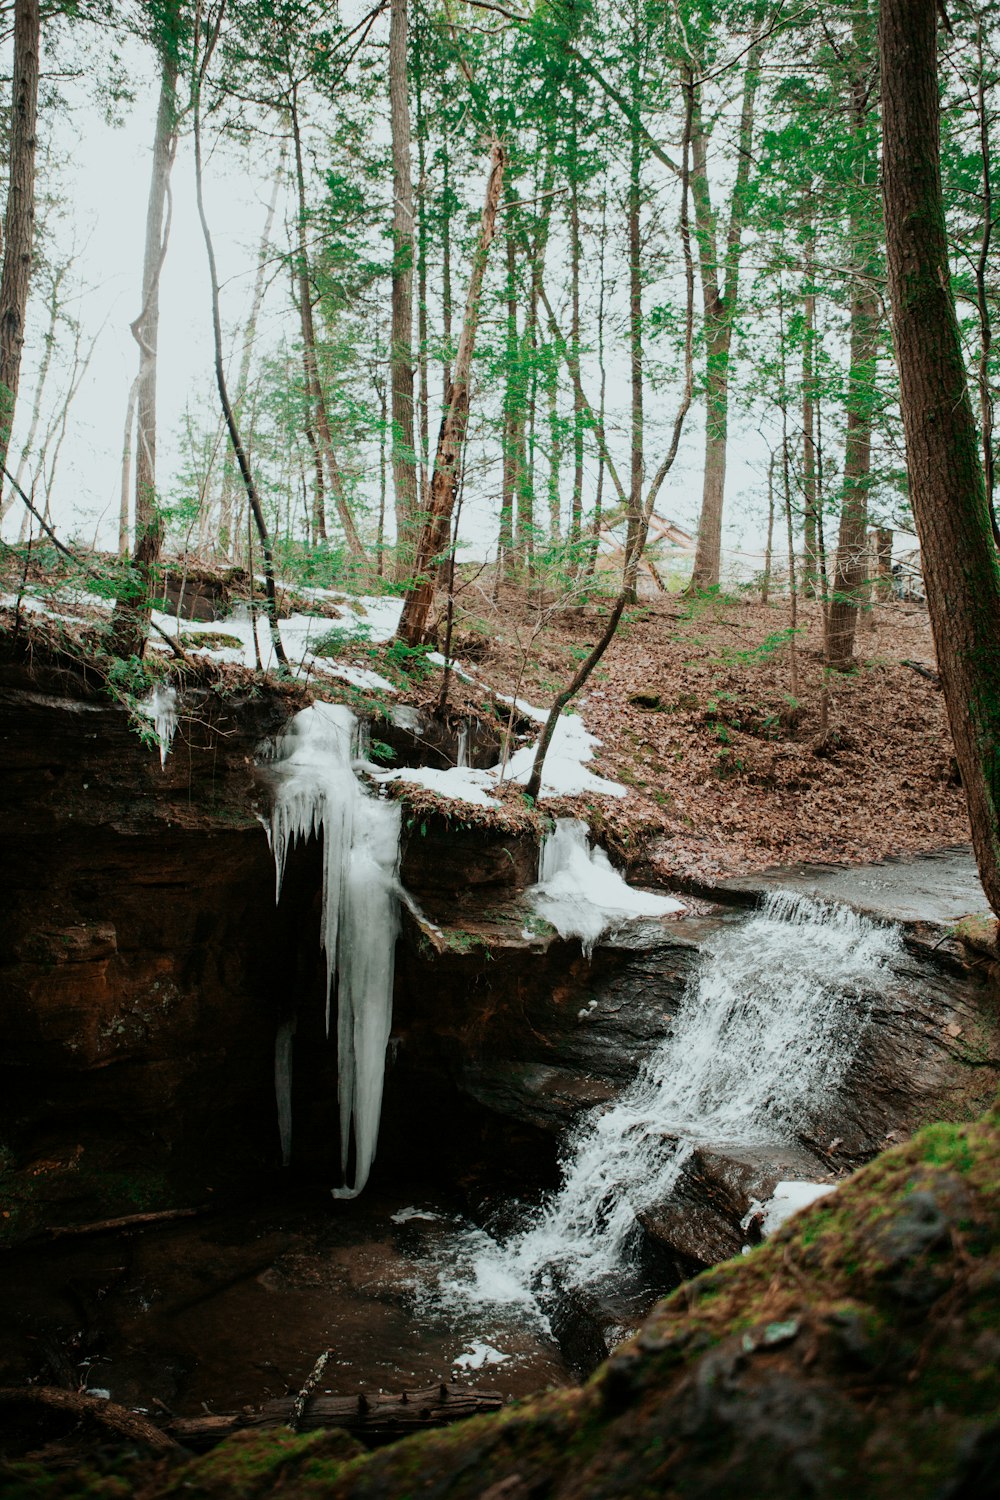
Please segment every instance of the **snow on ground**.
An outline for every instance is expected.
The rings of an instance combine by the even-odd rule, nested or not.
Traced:
[[[570,796],[588,793],[607,796],[624,797],[628,795],[626,787],[589,771],[586,765],[601,742],[588,731],[579,715],[563,714],[557,722],[543,768],[541,796]],[[527,784],[534,761],[535,748],[533,744],[517,750],[507,764],[504,779]],[[536,709],[530,709],[529,717],[545,720],[548,714]],[[531,706],[525,706],[522,711],[527,713]]]
[[[297,587],[296,593],[341,606],[338,620],[298,613],[279,623],[281,639],[289,664],[301,671],[342,681],[362,690],[395,693],[398,689],[381,674],[359,663],[317,656],[310,647],[336,629],[371,642],[385,641],[394,634],[403,605],[397,597],[363,596],[351,600],[337,590]],[[276,666],[268,620],[262,609],[256,616],[256,652],[254,644],[254,623],[245,609],[219,622],[184,621],[155,609],[151,621],[163,635],[152,632],[149,648],[163,653],[170,649],[163,636],[178,640],[188,655],[255,669],[258,655],[264,671]],[[591,771],[587,765],[601,741],[588,732],[579,715],[563,715],[557,723],[544,765],[541,797],[593,794],[623,798],[628,789]],[[489,793],[504,782],[528,783],[536,748],[531,744],[516,750],[509,760],[486,771],[455,767],[442,770],[426,767],[377,773],[380,781],[400,780],[420,785],[442,797],[483,807],[499,805]],[[84,607],[109,611],[114,602],[82,589],[67,587],[41,598],[26,593],[21,600],[22,609],[71,623],[76,617],[62,610]],[[496,694],[497,700],[514,706],[520,714],[542,725],[549,712],[512,695]],[[450,670],[467,682],[480,683],[475,674],[452,660]],[[434,651],[426,656],[429,662],[444,668],[447,658]],[[0,595],[0,606],[15,607],[16,594]]]
[[[428,767],[406,767],[386,772],[380,771],[372,773],[372,779],[383,784],[393,781],[403,781],[423,787],[444,798],[490,808],[499,807],[499,802],[487,793],[496,784],[493,772],[456,766],[443,769]]]
[[[818,1183],[792,1180],[777,1182],[773,1196],[763,1205],[752,1205],[751,1214],[763,1207],[762,1233],[766,1236],[773,1234],[794,1214],[810,1205],[815,1201],[835,1190],[837,1183]]]

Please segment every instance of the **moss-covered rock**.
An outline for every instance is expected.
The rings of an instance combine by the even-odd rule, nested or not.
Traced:
[[[179,1466],[132,1469],[135,1492],[147,1500],[322,1495],[330,1500],[552,1500],[739,1495],[870,1500],[989,1500],[1000,1492],[1000,1110],[973,1124],[932,1126],[860,1171],[836,1193],[799,1215],[764,1246],[692,1280],[656,1307],[644,1326],[580,1389],[549,1394],[490,1417],[412,1438],[367,1456],[341,1435],[253,1434],[232,1438],[211,1455]],[[64,1478],[36,1493],[80,1496],[98,1493],[93,1472]],[[0,1479],[0,1492],[29,1495],[24,1466]]]

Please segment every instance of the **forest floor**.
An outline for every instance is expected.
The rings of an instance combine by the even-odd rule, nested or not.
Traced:
[[[894,600],[877,603],[861,614],[854,670],[824,674],[821,607],[802,600],[793,639],[787,598],[764,603],[747,593],[692,598],[668,593],[646,598],[626,615],[612,644],[572,708],[600,743],[590,767],[628,789],[628,795],[545,799],[545,812],[582,816],[619,857],[649,878],[705,880],[803,862],[857,863],[934,850],[969,841],[968,818],[953,755],[925,606]],[[469,677],[451,675],[448,714],[508,714],[496,695],[513,695],[544,710],[601,634],[610,604],[507,583],[497,591],[487,574],[471,573],[459,583],[451,652]],[[341,594],[289,588],[285,611],[315,631],[334,626],[306,685],[315,690],[322,680],[316,665],[363,677],[375,670],[396,684],[391,697],[327,678],[323,696],[346,697],[356,710],[405,702],[434,711],[441,693],[441,672],[389,642],[398,601],[367,598],[367,607]],[[65,609],[79,609],[84,654],[111,603],[88,592],[75,603],[64,570],[61,578],[37,576],[32,586],[44,598],[47,583],[62,589],[56,614],[29,613],[30,633],[58,630],[63,645],[73,633]],[[233,627],[224,619],[209,625],[181,621],[181,639],[190,650],[212,637]],[[206,671],[246,672],[223,649],[202,660]],[[505,814],[525,815],[520,787],[508,784],[501,791]],[[11,626],[16,588],[12,577],[1,626]],[[414,789],[416,803],[435,803],[434,793]],[[165,654],[148,651],[158,673],[164,669]],[[388,610],[389,624],[365,630]]]
[[[855,669],[828,675],[827,732],[822,734],[824,678],[821,607],[812,601],[799,604],[794,684],[786,598],[765,605],[746,596],[685,597],[669,594],[644,600],[631,612],[575,705],[589,730],[601,740],[594,769],[630,788],[628,799],[590,799],[583,813],[625,856],[644,844],[648,863],[663,877],[709,878],[802,861],[856,863],[930,850],[969,841],[969,827],[940,688],[934,682],[936,661],[926,607],[894,600],[876,604],[860,618]],[[545,707],[601,630],[603,610],[594,604],[546,613],[520,590],[507,589],[474,633],[460,629],[457,653],[476,651],[475,671],[501,690]]]

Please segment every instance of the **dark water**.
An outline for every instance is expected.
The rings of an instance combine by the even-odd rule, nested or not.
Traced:
[[[103,1391],[126,1405],[181,1415],[233,1411],[299,1390],[323,1349],[333,1350],[320,1389],[343,1395],[427,1386],[443,1380],[516,1397],[571,1379],[554,1340],[512,1315],[502,1323],[484,1322],[481,1310],[466,1316],[430,1311],[421,1290],[436,1281],[436,1248],[453,1232],[459,1217],[439,1202],[374,1192],[346,1205],[318,1193],[147,1229],[71,1240],[8,1254],[0,1297],[0,1384],[31,1381]]]

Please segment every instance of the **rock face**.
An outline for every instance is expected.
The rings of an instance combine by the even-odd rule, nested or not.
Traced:
[[[172,1196],[165,1179],[192,1177],[192,1190],[206,1179],[206,1139],[219,1151],[209,1170],[221,1175],[272,1156],[271,1133],[258,1107],[272,1075],[275,999],[283,982],[285,934],[273,901],[273,867],[254,808],[253,749],[288,718],[287,695],[191,688],[181,696],[181,723],[164,771],[157,754],[141,743],[125,712],[74,671],[7,659],[0,668],[0,826],[8,863],[0,922],[0,1140],[24,1171],[4,1195],[8,1233],[40,1223],[155,1207]],[[239,1118],[242,1129],[225,1141],[221,1121]]]

